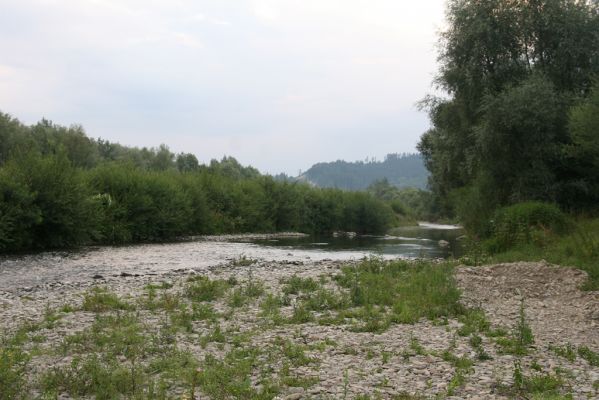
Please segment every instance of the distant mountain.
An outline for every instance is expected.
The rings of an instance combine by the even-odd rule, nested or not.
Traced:
[[[386,178],[390,184],[401,188],[410,187],[425,189],[428,177],[428,172],[425,167],[420,154],[388,154],[383,161],[372,160],[349,162],[340,160],[333,162],[315,164],[296,179],[305,181],[320,187],[329,187],[350,190],[364,190],[374,182]]]

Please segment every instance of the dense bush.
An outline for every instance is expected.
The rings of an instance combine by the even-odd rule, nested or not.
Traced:
[[[510,248],[516,245],[532,243],[542,245],[550,234],[560,234],[566,231],[569,226],[568,218],[556,205],[539,202],[524,202],[500,209],[496,211],[493,219],[490,224],[492,234],[491,238],[488,242],[489,249],[493,251],[502,251]]]
[[[44,157],[31,152],[10,160],[0,171],[0,250],[19,250],[35,248],[69,247],[99,239],[98,224],[100,213],[97,200],[91,194],[83,179],[82,172],[73,168],[66,155],[61,154]]]
[[[156,150],[138,150],[88,139],[80,129],[57,127],[45,121],[29,129],[0,114],[0,135],[14,142],[36,144],[29,146],[8,146],[2,149],[8,160],[0,160],[0,252],[67,247],[93,243],[120,243],[170,240],[189,235],[252,232],[298,231],[309,233],[324,233],[342,230],[364,233],[383,233],[394,220],[394,213],[387,203],[367,193],[346,192],[334,189],[318,189],[302,183],[279,182],[268,176],[262,176],[252,167],[242,167],[234,158],[226,157],[220,162],[214,161],[207,167],[198,165],[190,155],[173,156],[164,145]]]

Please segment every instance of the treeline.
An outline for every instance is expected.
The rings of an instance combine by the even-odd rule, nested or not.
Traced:
[[[432,193],[428,191],[411,187],[405,188],[399,188],[393,185],[386,179],[382,179],[374,182],[365,190],[376,198],[384,201],[390,205],[394,212],[400,220],[400,224],[410,224],[414,225],[419,221],[431,221],[437,219],[433,211],[433,202]]]
[[[599,4],[594,1],[561,0],[509,1],[495,0],[485,1],[451,0],[447,8],[448,28],[441,34],[439,59],[441,66],[435,82],[448,96],[441,98],[429,97],[423,103],[430,113],[432,128],[422,136],[419,147],[431,176],[429,183],[434,195],[434,205],[438,215],[457,216],[472,232],[487,234],[496,209],[525,201],[539,201],[557,204],[564,210],[572,212],[595,212],[599,203],[599,80]]]
[[[202,166],[193,154],[174,154],[165,146],[154,149],[128,147],[106,141],[89,138],[80,126],[62,127],[45,120],[29,127],[6,114],[0,114],[0,253],[37,249],[58,248],[97,243],[121,243],[169,240],[189,235],[251,232],[299,231],[309,233],[321,233],[339,230],[372,233],[384,232],[395,220],[395,215],[388,204],[367,193],[350,193],[339,190],[313,188],[306,184],[275,181],[272,177],[262,175],[254,168],[241,166],[234,158],[228,157]]]
[[[388,154],[383,161],[372,160],[349,162],[340,160],[326,163],[317,163],[299,177],[300,180],[306,180],[320,187],[326,187],[350,190],[364,190],[376,181],[385,179],[393,186],[404,188],[410,187],[424,189],[426,185],[428,174],[423,162],[422,157],[418,154],[404,154]]]

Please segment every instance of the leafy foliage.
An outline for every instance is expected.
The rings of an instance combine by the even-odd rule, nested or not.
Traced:
[[[447,11],[448,27],[441,35],[439,60],[441,64],[436,83],[450,95],[446,98],[427,97],[422,104],[429,112],[433,127],[422,136],[419,147],[431,176],[429,184],[433,191],[437,210],[449,216],[458,215],[468,227],[478,232],[477,221],[484,221],[491,217],[495,208],[519,202],[533,200],[556,202],[565,209],[588,210],[596,207],[599,193],[595,163],[599,150],[595,144],[598,126],[596,116],[597,97],[592,90],[592,79],[599,71],[599,5],[595,2],[568,0],[510,1],[484,1],[450,0]]]
[[[199,165],[195,156],[183,153],[175,156],[164,144],[156,149],[126,147],[106,141],[88,138],[81,127],[65,128],[44,120],[33,126],[25,126],[6,114],[0,115],[0,253],[36,249],[59,248],[92,243],[120,243],[170,240],[189,235],[249,232],[299,231],[309,233],[323,233],[341,230],[363,233],[382,233],[396,220],[391,206],[369,194],[344,192],[338,189],[318,189],[302,183],[281,181],[262,175],[254,168],[241,166],[233,157],[226,157],[219,161],[214,160],[208,165]]]

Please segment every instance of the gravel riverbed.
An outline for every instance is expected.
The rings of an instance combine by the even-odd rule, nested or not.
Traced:
[[[535,341],[524,355],[504,353],[492,335],[481,335],[482,342],[478,348],[473,348],[471,336],[460,334],[463,322],[452,318],[442,322],[423,319],[414,324],[393,324],[382,332],[357,332],[344,324],[320,324],[314,321],[297,324],[268,325],[264,323],[259,300],[251,302],[218,320],[222,332],[247,333],[247,344],[262,349],[280,345],[281,340],[303,347],[308,362],[291,365],[292,375],[300,384],[287,381],[276,396],[281,399],[312,399],[395,398],[516,399],[520,394],[505,388],[514,388],[515,365],[520,365],[524,374],[530,378],[548,376],[560,381],[559,392],[574,399],[599,399],[599,366],[596,359],[584,357],[580,349],[586,349],[596,356],[599,351],[599,292],[583,292],[579,288],[585,277],[585,272],[541,263],[504,264],[479,267],[455,267],[455,278],[465,306],[483,310],[493,329],[515,330],[523,309]],[[313,278],[322,282],[338,273],[342,266],[358,262],[359,254],[318,254],[294,251],[260,249],[251,245],[212,240],[198,243],[138,246],[133,254],[128,247],[97,250],[68,255],[59,253],[4,259],[0,265],[0,328],[7,335],[25,323],[39,321],[49,309],[62,309],[66,303],[77,309],[91,288],[102,287],[132,302],[147,296],[147,285],[168,283],[168,291],[180,294],[189,278],[200,275],[215,279],[254,280],[261,283],[268,293],[279,294],[289,277]],[[64,338],[88,328],[94,321],[94,314],[86,311],[67,312],[55,326],[41,329],[43,350],[59,347]],[[210,331],[211,326],[204,322],[195,322],[191,333],[178,335],[179,346],[202,360],[209,354],[222,358],[233,346],[228,342],[198,344]],[[73,356],[41,351],[42,355],[33,359],[28,372],[28,379],[32,382],[53,366],[70,364]],[[456,370],[445,354],[449,348],[453,358],[473,360],[456,382]],[[214,310],[224,316],[230,307],[225,299],[213,301]],[[266,359],[273,371],[282,369],[281,359]],[[281,306],[282,316],[291,315],[294,303]],[[157,324],[152,315],[140,313],[147,325]],[[567,357],[560,349],[574,349],[574,356]],[[250,266],[240,261],[246,254],[253,260]],[[261,386],[258,377],[252,377],[252,385]],[[174,391],[175,398],[185,395]],[[482,348],[486,357],[478,357]],[[196,398],[207,398],[199,392]],[[63,393],[60,398],[72,398]],[[165,262],[165,254],[172,256]]]

